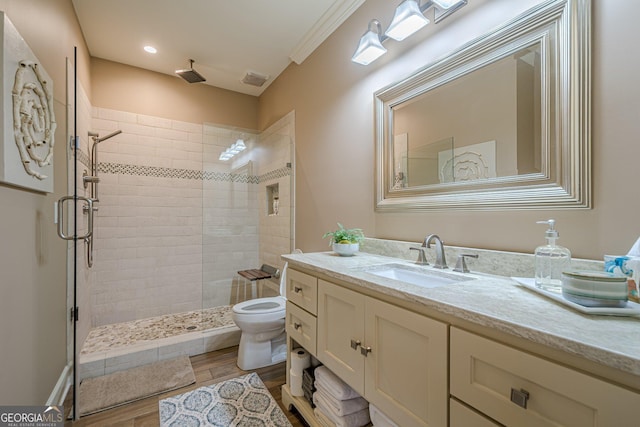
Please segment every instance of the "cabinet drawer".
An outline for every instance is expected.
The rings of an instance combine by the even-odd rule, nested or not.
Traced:
[[[506,426],[613,426],[637,426],[638,418],[634,411],[640,404],[640,394],[622,388],[513,348],[452,327],[450,338],[450,394]]]
[[[288,300],[286,308],[286,331],[290,338],[292,338],[308,351],[311,355],[316,356],[316,334],[317,328],[316,317],[298,307],[289,301]]]
[[[450,427],[500,427],[500,425],[453,399],[450,399],[450,417],[449,415],[450,423]]]
[[[317,316],[317,278],[312,276],[292,269],[288,269],[286,275],[287,288],[286,291],[286,296],[288,300],[312,314]]]

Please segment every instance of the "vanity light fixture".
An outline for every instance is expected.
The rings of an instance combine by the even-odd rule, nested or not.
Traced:
[[[418,0],[404,0],[396,9],[394,16],[391,23],[385,33],[385,35],[400,42],[429,23],[429,19],[425,17],[419,7]]]
[[[238,138],[235,143],[234,143],[229,147],[222,152],[219,157],[219,160],[224,161],[229,160],[237,154],[246,149],[246,146],[242,138]]]
[[[386,32],[382,34],[380,23],[376,18],[370,21],[367,32],[361,38],[357,49],[353,56],[352,61],[366,66],[388,51],[381,44],[390,37],[400,42],[431,22],[424,14],[430,9],[434,9],[433,17],[436,24],[467,4],[467,0],[427,0],[420,6],[420,0],[404,0],[396,9],[393,19]]]
[[[380,23],[377,19],[374,19],[369,22],[368,30],[361,38],[358,46],[352,58],[352,61],[363,65],[367,65],[377,59],[387,51],[382,44],[381,35],[382,31]],[[373,25],[377,32],[372,29]]]
[[[435,5],[442,9],[448,9],[459,4],[463,2],[463,0],[431,0]]]

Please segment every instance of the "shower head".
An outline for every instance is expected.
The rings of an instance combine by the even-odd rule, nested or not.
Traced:
[[[194,60],[190,58],[190,68],[188,69],[176,70],[175,73],[180,77],[189,83],[197,83],[207,81],[201,74],[196,71],[193,67]]]
[[[89,134],[92,138],[93,136],[94,144],[99,143],[111,138],[123,132],[121,130],[117,130],[110,134],[103,137],[99,137],[99,135],[95,133],[90,132]]]

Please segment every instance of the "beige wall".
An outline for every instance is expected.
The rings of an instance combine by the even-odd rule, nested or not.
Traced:
[[[46,195],[0,185],[0,233],[2,237],[0,263],[0,374],[0,404],[44,404],[66,362],[66,243],[57,237],[53,222],[53,203],[66,192],[66,58],[73,58],[73,46],[79,46],[78,58],[79,78],[86,83],[89,77],[87,52],[70,0],[0,0],[0,7],[8,16],[54,81],[54,109],[58,125],[55,137],[56,143],[54,157],[55,170],[54,193]]]
[[[300,66],[291,64],[260,98],[260,129],[290,110],[296,110],[296,245],[305,251],[326,250],[326,244],[320,237],[338,221],[348,226],[361,226],[368,236],[418,241],[430,233],[438,233],[447,244],[528,252],[544,242],[544,227],[534,224],[536,220],[556,218],[561,236],[560,243],[570,248],[576,257],[601,258],[604,253],[625,253],[640,234],[640,199],[637,187],[640,146],[636,140],[640,132],[640,98],[635,90],[640,59],[629,54],[632,41],[640,36],[636,17],[640,15],[640,2],[593,0],[593,117],[593,210],[546,210],[475,212],[375,213],[373,177],[374,148],[373,135],[373,92],[408,75],[413,71],[446,53],[448,40],[460,44],[465,41],[464,35],[481,24],[489,28],[497,26],[501,11],[518,6],[528,7],[525,2],[511,2],[507,0],[475,1],[442,23],[430,26],[401,43],[390,41],[385,44],[389,52],[367,68],[350,62],[351,55],[369,20],[375,17],[386,25],[392,17],[394,5],[384,0],[369,0]]]
[[[97,58],[92,58],[91,63],[92,89],[92,102],[93,106],[201,124],[207,122],[251,129],[257,129],[258,98],[204,84],[189,84],[176,76],[171,76]]]

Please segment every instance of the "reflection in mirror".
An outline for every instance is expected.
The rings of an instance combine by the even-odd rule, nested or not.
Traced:
[[[377,211],[418,209],[589,208],[591,203],[590,156],[590,0],[549,0],[541,3],[498,28],[457,49],[448,56],[419,70],[414,75],[375,92],[376,142],[376,207]]]
[[[535,45],[527,47],[392,108],[393,122],[394,189],[445,183],[480,180],[541,172],[540,105],[540,45]]]

